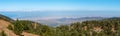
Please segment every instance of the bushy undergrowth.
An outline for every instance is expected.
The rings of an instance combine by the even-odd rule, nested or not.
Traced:
[[[41,25],[41,24],[30,21],[27,21],[23,20],[25,21],[17,20],[11,24],[14,25],[12,26],[10,25],[8,28],[14,31],[16,34],[21,35],[21,34],[23,31],[35,34],[42,36],[120,36],[120,19],[116,18],[118,19],[109,19],[99,20],[85,21],[81,23],[79,22],[73,23],[70,25],[64,25],[60,26],[53,28],[55,27],[50,27],[45,25]]]

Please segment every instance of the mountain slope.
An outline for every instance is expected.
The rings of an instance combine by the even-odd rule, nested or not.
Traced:
[[[15,21],[10,18],[0,14],[0,34],[3,30],[7,36],[19,36],[17,35],[13,32],[13,31],[8,29],[8,26],[13,24],[11,23]],[[37,35],[25,32],[26,33],[25,35],[23,31],[23,35],[26,36],[37,36]]]
[[[3,20],[1,18],[0,20],[0,32],[4,31],[6,35],[7,33],[7,36],[17,36],[14,32],[8,29],[7,30],[8,25],[12,24],[11,23]]]
[[[14,21],[8,17],[5,16],[0,14],[0,32],[4,31],[7,35],[8,36],[16,36],[18,35],[14,34],[14,32],[6,28],[12,23],[10,22]]]

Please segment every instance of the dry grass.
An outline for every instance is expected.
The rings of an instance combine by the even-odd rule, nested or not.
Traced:
[[[0,19],[0,34],[3,30],[7,36],[19,36],[17,35],[11,30],[10,30],[7,28],[10,24],[11,23]],[[37,35],[25,32],[23,32],[22,35],[27,36],[39,36]]]

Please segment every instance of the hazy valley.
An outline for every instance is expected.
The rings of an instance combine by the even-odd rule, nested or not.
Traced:
[[[46,25],[54,27],[55,26],[66,25],[70,25],[71,23],[80,22],[93,20],[100,20],[109,18],[111,17],[81,17],[73,18],[75,17],[67,18],[66,18],[62,17],[64,18],[52,19],[43,20],[45,19],[32,20],[39,23],[42,23]]]

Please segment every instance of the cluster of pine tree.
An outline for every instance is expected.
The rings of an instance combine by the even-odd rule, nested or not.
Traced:
[[[11,24],[13,24],[14,25],[10,25],[8,28],[14,31],[17,35],[21,35],[21,34],[23,31],[35,34],[42,36],[120,36],[120,18],[112,18],[108,19],[98,20],[85,21],[81,23],[79,22],[73,23],[70,25],[63,25],[56,27],[50,27],[45,25],[41,25],[41,24],[30,21],[22,20],[17,20]]]

